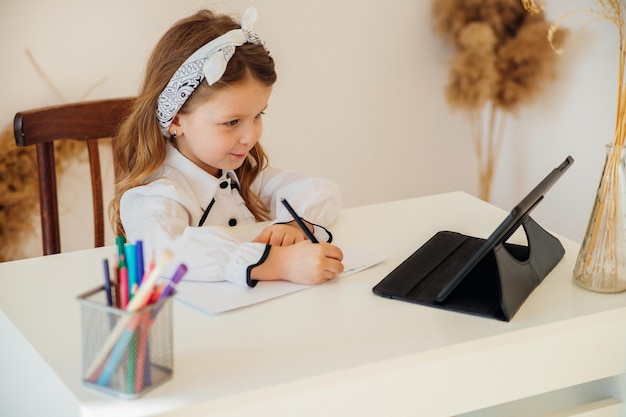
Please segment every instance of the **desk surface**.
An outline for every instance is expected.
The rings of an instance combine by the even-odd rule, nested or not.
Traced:
[[[113,249],[102,248],[0,264],[0,410],[36,402],[77,415],[128,416],[274,415],[452,415],[624,372],[625,335],[617,330],[626,328],[626,294],[606,295],[585,291],[572,283],[571,274],[579,245],[561,238],[567,254],[509,323],[376,297],[370,289],[438,230],[450,230],[485,238],[504,218],[507,212],[460,192],[346,209],[331,228],[337,244],[354,246],[386,256],[387,260],[361,273],[263,303],[214,316],[206,316],[179,302],[174,304],[174,378],[137,400],[121,400],[84,387],[81,381],[80,311],[75,296],[102,283],[100,263]],[[512,241],[524,239],[517,234]],[[11,370],[21,371],[17,378]]]

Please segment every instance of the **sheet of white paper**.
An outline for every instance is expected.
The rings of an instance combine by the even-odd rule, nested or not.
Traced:
[[[255,304],[291,293],[312,287],[284,281],[261,281],[253,288],[243,287],[227,282],[187,282],[183,280],[176,286],[176,299],[185,303],[207,314],[215,314]],[[356,248],[341,246],[344,257],[344,272],[334,279],[338,279],[353,274],[377,264],[384,260],[384,257]]]

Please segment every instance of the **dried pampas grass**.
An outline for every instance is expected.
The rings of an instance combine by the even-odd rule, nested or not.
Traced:
[[[557,58],[546,39],[550,25],[541,13],[530,15],[519,0],[434,0],[432,6],[435,30],[455,52],[450,61],[450,71],[445,93],[447,102],[453,109],[462,110],[467,114],[479,167],[479,197],[489,201],[493,176],[501,145],[505,120],[505,115],[515,114],[520,107],[533,101],[540,93],[544,84],[556,77],[556,62]],[[562,45],[566,36],[566,31],[558,28],[554,35],[554,44]]]
[[[19,258],[21,254],[19,242],[33,230],[33,211],[39,207],[37,183],[31,179],[36,177],[36,160],[34,152],[30,149],[16,147],[11,126],[7,125],[0,134],[0,262]]]
[[[39,224],[37,220],[39,211],[39,194],[37,178],[37,164],[34,146],[26,147],[17,147],[14,138],[12,125],[8,125],[0,134],[0,262],[23,258],[22,241],[34,236],[35,228]],[[55,158],[57,166],[57,175],[62,175],[70,160],[87,161],[85,143],[73,141],[61,141],[55,145]]]

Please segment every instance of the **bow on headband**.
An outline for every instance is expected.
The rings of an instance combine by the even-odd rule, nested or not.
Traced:
[[[191,94],[201,83],[206,78],[208,85],[212,85],[222,77],[229,61],[234,54],[236,47],[248,42],[263,46],[267,50],[265,42],[257,35],[251,31],[257,16],[256,8],[250,7],[244,12],[241,23],[241,29],[234,29],[212,40],[193,53],[178,69],[158,98],[157,109],[157,116],[162,134],[166,137],[170,138],[169,128],[173,119]]]

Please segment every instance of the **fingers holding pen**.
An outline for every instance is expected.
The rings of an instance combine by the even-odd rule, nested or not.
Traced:
[[[324,242],[317,244],[306,240],[287,246],[273,246],[269,252],[266,261],[252,269],[251,274],[252,279],[265,280],[282,279],[302,284],[311,285],[319,284],[328,281],[344,270],[342,251],[337,246]]]
[[[320,266],[321,276],[327,280],[334,278],[337,275],[343,272],[344,268],[343,262],[343,254],[340,248],[331,244],[322,242],[316,245],[321,253],[318,259],[320,260]]]
[[[343,253],[340,248],[332,244],[323,242],[318,244],[324,255],[327,259],[334,260],[340,263],[343,261]],[[343,268],[343,263],[342,266]]]
[[[267,260],[259,266],[252,269],[252,273],[262,279],[266,279],[267,273],[273,270],[277,278],[304,284],[318,284],[329,280],[344,271],[342,251],[337,246],[324,242],[319,242],[309,227],[288,202],[284,197],[282,203],[293,219],[294,224],[272,225],[269,236],[267,229],[259,235],[255,241],[267,243],[273,246],[278,245],[270,250]]]

